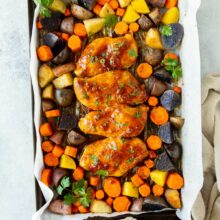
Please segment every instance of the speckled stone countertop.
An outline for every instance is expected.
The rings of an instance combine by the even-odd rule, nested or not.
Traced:
[[[29,71],[29,34],[27,1],[20,1],[8,0],[7,4],[2,2],[0,9],[0,128],[0,150],[1,148],[0,158],[0,220],[30,220],[35,210],[35,184],[33,174],[33,144],[31,87]],[[220,53],[220,9],[220,0],[202,0],[202,4],[197,17],[198,19],[199,34],[200,40],[202,76],[211,71],[215,72],[220,70],[220,63],[219,59]]]

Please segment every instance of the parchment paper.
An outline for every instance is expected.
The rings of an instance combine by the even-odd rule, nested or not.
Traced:
[[[187,220],[191,218],[191,210],[198,193],[202,186],[203,181],[202,164],[202,154],[201,131],[201,104],[200,63],[199,44],[196,20],[196,14],[201,0],[179,0],[180,15],[180,23],[182,23],[184,27],[184,37],[180,51],[180,55],[182,63],[183,72],[182,115],[185,119],[185,123],[181,133],[182,139],[183,151],[182,166],[185,183],[184,187],[181,191],[183,206],[182,210],[177,210],[177,216],[181,219]],[[35,11],[30,50],[31,50],[31,56],[30,69],[34,93],[34,120],[36,131],[36,156],[34,170],[34,174],[38,182],[46,201],[45,205],[33,215],[32,220],[78,220],[85,219],[89,216],[115,216],[128,213],[135,214],[139,214],[130,212],[106,214],[77,214],[69,216],[63,216],[54,214],[47,211],[46,210],[53,196],[53,192],[49,188],[39,181],[44,164],[43,163],[43,157],[41,149],[41,139],[38,131],[41,120],[41,104],[40,91],[37,78],[38,66],[38,61],[36,53],[36,49],[38,45],[38,37],[36,25],[36,21],[39,10],[38,6]]]

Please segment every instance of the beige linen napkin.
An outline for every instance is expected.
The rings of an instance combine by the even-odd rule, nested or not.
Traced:
[[[198,220],[220,220],[220,73],[216,73],[207,75],[203,80],[202,85],[202,121],[203,143],[203,166],[204,180],[203,187],[200,193],[197,198],[192,211],[192,215],[193,219]]]

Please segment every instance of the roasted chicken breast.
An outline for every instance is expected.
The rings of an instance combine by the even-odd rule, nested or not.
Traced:
[[[131,34],[126,34],[125,36],[114,38],[109,37],[99,38],[93,41],[89,44],[87,46],[82,53],[82,54],[77,63],[75,73],[77,76],[84,77],[92,76],[114,69],[124,69],[128,68],[134,64],[136,60],[138,53],[136,42]]]
[[[147,115],[148,107],[144,105],[141,105],[137,107],[130,107],[126,105],[120,105],[114,108],[110,107],[104,110],[100,111],[93,111],[88,113],[85,117],[81,118],[78,124],[79,127],[84,133],[98,135],[108,137],[134,137],[139,135],[144,128],[147,119]]]
[[[145,143],[141,139],[137,138],[125,139],[119,137],[115,138],[110,137],[105,139],[97,141],[93,143],[86,146],[84,151],[80,159],[79,165],[86,170],[89,171],[95,172],[99,170],[104,170],[108,171],[108,176],[121,176],[126,173],[129,169],[133,168],[137,163],[145,158],[148,154],[148,152]]]
[[[108,106],[114,106],[118,104],[124,104],[135,105],[140,104],[146,101],[148,96],[146,91],[145,86],[140,84],[131,73],[125,70],[115,70],[111,71],[89,78],[77,78],[79,77],[74,78],[74,88],[77,99],[84,105],[91,109],[96,110],[100,110],[105,108]]]

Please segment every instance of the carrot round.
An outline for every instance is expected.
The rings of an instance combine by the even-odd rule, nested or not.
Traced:
[[[84,176],[84,169],[80,167],[78,167],[74,170],[73,175],[73,179],[77,181],[81,180]]]
[[[138,188],[139,192],[140,193],[142,197],[146,197],[150,195],[151,191],[150,186],[147,184],[145,183]]]
[[[100,12],[101,12],[102,6],[98,4],[97,3],[93,9],[93,12],[97,15],[99,16]]]
[[[132,183],[136,186],[138,187],[139,186],[143,184],[144,184],[144,182],[141,177],[137,174],[136,174],[132,176],[131,179]]]
[[[62,114],[61,113],[59,109],[53,109],[55,110],[50,110],[45,112],[45,116],[48,118],[53,117],[58,117]]]
[[[103,188],[106,194],[109,196],[114,198],[119,196],[121,193],[121,186],[120,182],[117,178],[113,177],[108,177],[104,179],[103,184]]]
[[[58,157],[58,158],[62,156],[64,152],[63,148],[57,145],[55,145],[52,151],[53,154],[57,157]]]
[[[43,169],[41,176],[41,183],[42,181],[45,185],[50,186],[51,184],[52,170],[50,169]]]
[[[40,128],[40,132],[41,136],[51,136],[53,133],[51,126],[49,123],[45,123],[41,125]]]
[[[139,24],[135,22],[131,23],[129,25],[129,30],[132,32],[137,32],[139,29]]]
[[[103,190],[99,189],[101,190],[97,190],[96,193],[96,198],[100,200],[104,198],[105,195]]]
[[[119,22],[115,25],[115,26],[114,30],[117,35],[122,35],[126,34],[128,30],[128,26],[126,22],[122,21],[121,21]]]
[[[155,165],[153,160],[149,159],[148,159],[144,161],[144,163],[146,166],[147,167],[150,169],[154,167],[154,165]]]
[[[121,8],[117,8],[116,15],[120,17],[124,17],[123,16],[125,12],[125,9]]]
[[[43,29],[43,27],[40,21],[37,22],[37,28],[40,29],[38,30]]]
[[[74,158],[76,158],[78,149],[74,147],[70,146],[66,146],[64,153],[66,155],[70,156]]]
[[[171,189],[179,189],[183,187],[184,183],[183,177],[180,174],[176,173],[170,173],[167,178],[166,183],[167,186]]]
[[[61,36],[62,39],[66,41],[68,41],[68,40],[70,36],[70,35],[66,33],[62,33]]]
[[[144,79],[148,78],[152,75],[153,71],[153,69],[151,65],[147,63],[142,63],[137,67],[136,71],[139,77]]]
[[[119,212],[128,211],[131,204],[130,199],[129,201],[128,197],[124,196],[119,196],[121,197],[117,197],[113,202],[113,207],[115,211]]]
[[[41,146],[43,151],[48,153],[52,151],[54,146],[52,142],[50,141],[44,141]]]
[[[162,145],[162,141],[160,137],[156,135],[150,135],[147,139],[147,143],[148,147],[152,150],[156,150],[160,149]]]
[[[181,87],[177,86],[175,86],[173,87],[173,91],[174,91],[179,94],[181,94],[182,91]]]
[[[149,177],[150,173],[150,169],[149,168],[145,166],[142,166],[138,168],[137,173],[142,179],[147,179]]]
[[[111,0],[109,3],[110,7],[115,10],[119,7],[119,4],[117,0]]]
[[[151,121],[155,124],[158,125],[162,125],[168,122],[169,116],[168,112],[167,111],[164,107],[160,106],[156,107],[155,107],[151,110],[150,117]]]
[[[112,206],[114,200],[112,199],[114,198],[109,197],[106,199],[106,203],[110,206]]]
[[[59,160],[57,156],[56,157],[53,153],[49,153],[45,155],[44,160],[44,161],[47,166],[53,167],[58,165],[59,164]]]
[[[148,100],[148,103],[149,105],[154,107],[157,106],[158,102],[158,98],[154,96],[150,96]]]
[[[82,46],[82,42],[80,38],[78,38],[80,37],[76,35],[72,35],[68,40],[68,46],[73,52],[78,51],[80,50]]]
[[[74,26],[74,34],[80,37],[85,37],[87,34],[84,24],[80,23],[76,23]]]
[[[89,212],[89,208],[83,206],[79,206],[78,209],[79,212],[82,213],[88,213]]]
[[[167,8],[171,8],[176,6],[178,1],[179,0],[166,0],[165,7]]]
[[[37,49],[37,53],[38,57],[40,60],[41,61],[45,62],[49,61],[53,58],[53,54],[50,48],[50,47],[47,46],[47,45],[43,45],[41,46]]]
[[[169,52],[165,54],[164,59],[165,60],[170,58],[174,59],[178,61],[178,57],[175,53]]]
[[[154,150],[150,150],[148,156],[149,154],[149,158],[152,159],[156,158],[157,156]]]
[[[90,181],[90,185],[94,186],[98,186],[98,185],[100,181],[100,177],[98,176],[91,176],[90,179],[89,183]]]
[[[164,188],[162,186],[155,184],[152,188],[152,189],[154,196],[162,196],[164,192]]]

